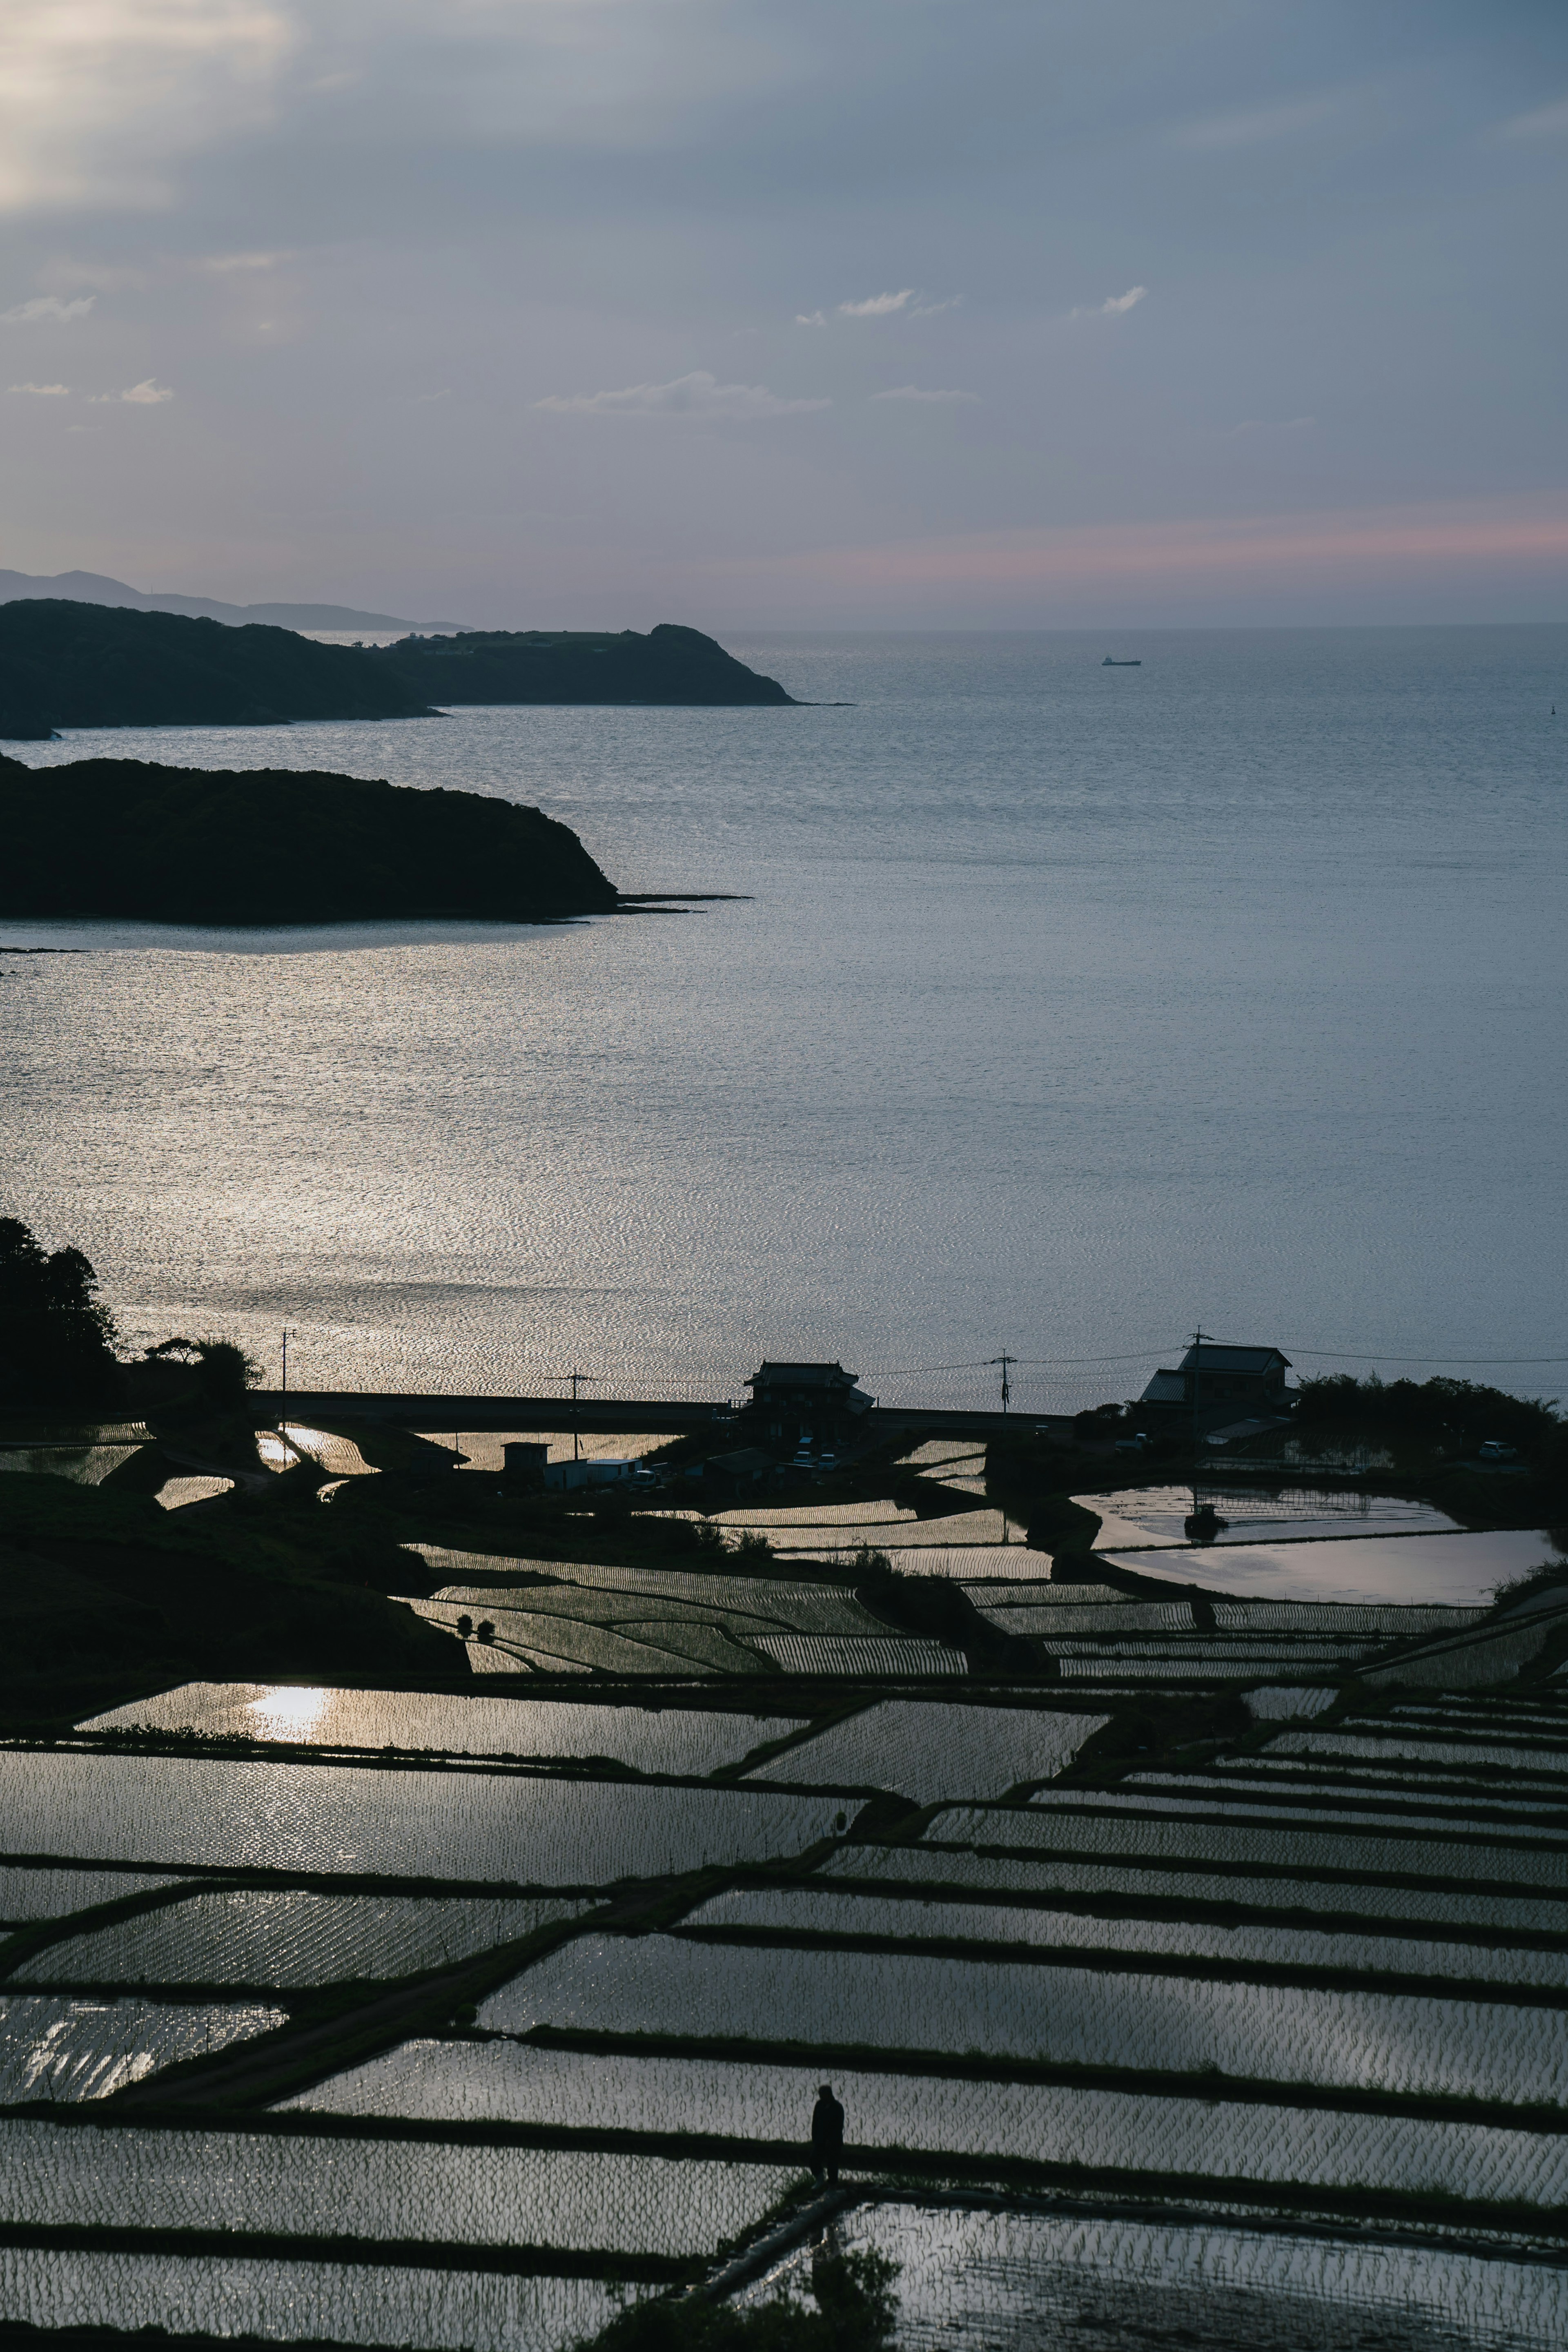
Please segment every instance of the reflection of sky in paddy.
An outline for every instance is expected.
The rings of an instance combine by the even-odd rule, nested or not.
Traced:
[[[1338,1601],[1431,1602],[1465,1605],[1486,1602],[1499,1583],[1527,1573],[1554,1551],[1551,1539],[1543,1531],[1529,1529],[1197,1547],[1168,1552],[1105,1553],[1114,1564],[1184,1584],[1194,1582],[1211,1591],[1254,1598]]]
[[[1323,1489],[1306,1485],[1281,1487],[1277,1493],[1203,1483],[1197,1489],[1199,1503],[1210,1503],[1227,1526],[1224,1543],[1248,1543],[1274,1535],[1303,1538],[1356,1535],[1375,1536],[1455,1530],[1455,1522],[1427,1504],[1400,1497],[1369,1495],[1351,1489]],[[1188,1540],[1184,1523],[1194,1508],[1194,1488],[1184,1485],[1078,1496],[1072,1499],[1102,1517],[1098,1547],[1186,1544]]]

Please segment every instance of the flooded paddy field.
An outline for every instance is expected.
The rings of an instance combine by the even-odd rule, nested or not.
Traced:
[[[899,2263],[897,2352],[1134,2352],[1197,2336],[1224,2352],[1547,2352],[1568,2315],[1568,1590],[1552,1580],[1496,1602],[1495,1584],[1542,1559],[1542,1536],[1427,1528],[1421,1506],[1373,1502],[1351,1537],[1310,1492],[1198,1549],[1165,1523],[1181,1492],[1108,1489],[1097,1550],[1055,1556],[988,1500],[985,1450],[933,1444],[895,1467],[898,1497],[671,1511],[659,1523],[685,1550],[557,1559],[543,1537],[506,1549],[432,1511],[391,1562],[452,1684],[406,1691],[337,1677],[174,1681],[0,1746],[0,2323],[162,2326],[433,2352],[576,2352],[631,2298],[685,2292],[764,2244],[737,2298],[800,2297],[833,2248],[875,2247]],[[298,1422],[259,1486],[274,1495],[305,1459],[333,1484],[333,1528],[391,1483],[358,1440]],[[839,2192],[816,2179],[810,2117],[823,2082],[845,2110]],[[904,1480],[967,1485],[921,1518]],[[1327,1590],[1349,1551],[1384,1564],[1352,1591]],[[596,1520],[561,1514],[561,1549],[589,1551]],[[1260,1559],[1327,1563],[1297,1591]]]

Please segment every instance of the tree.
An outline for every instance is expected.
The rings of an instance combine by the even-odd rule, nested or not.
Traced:
[[[115,1330],[110,1312],[97,1297],[97,1273],[83,1254],[70,1245],[47,1255],[26,1225],[15,1218],[0,1218],[0,1402],[12,1408],[39,1406],[98,1409],[115,1403],[123,1376],[114,1352]]]

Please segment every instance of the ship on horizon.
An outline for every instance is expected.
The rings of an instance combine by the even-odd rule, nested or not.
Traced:
[[[1108,656],[1104,657],[1102,667],[1141,667],[1141,657],[1120,659]]]

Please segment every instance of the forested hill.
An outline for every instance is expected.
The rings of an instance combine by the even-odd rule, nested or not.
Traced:
[[[62,729],[265,724],[293,720],[371,719],[432,715],[434,705],[545,703],[789,704],[792,698],[773,679],[759,677],[697,631],[664,625],[645,635],[506,634],[408,639],[383,649],[319,645],[288,629],[42,599],[0,604],[0,739],[37,741]]]
[[[0,738],[45,740],[56,729],[266,724],[294,719],[371,719],[429,715],[427,702],[360,649],[319,645],[288,629],[264,625],[229,626],[219,622],[55,600],[19,600],[0,605]]]
[[[475,793],[403,788],[331,773],[286,771],[209,772],[110,759],[36,769],[0,755],[0,917],[125,917],[203,925],[297,923],[436,916],[524,921],[610,909],[617,891],[572,831],[538,810]]]
[[[794,700],[777,681],[751,670],[709,637],[692,628],[664,623],[647,633],[468,632],[459,636],[413,636],[374,652],[371,658],[411,693],[435,704],[539,704],[790,705]]]

